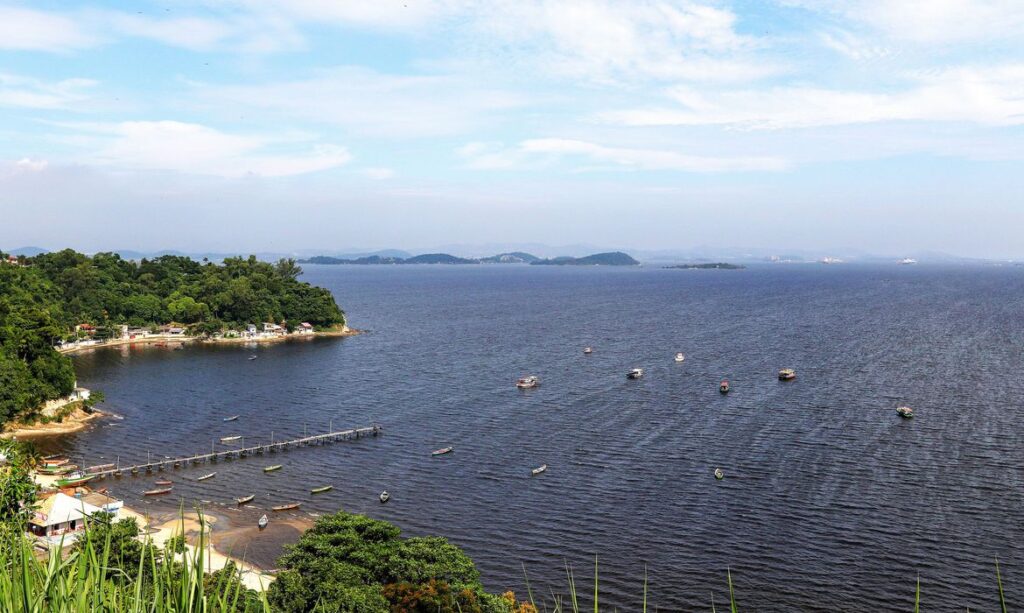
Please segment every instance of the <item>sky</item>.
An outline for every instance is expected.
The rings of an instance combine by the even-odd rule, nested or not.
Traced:
[[[933,251],[992,258],[1024,258],[1024,3],[1019,0],[237,0],[0,2],[0,247],[220,251],[427,249],[440,245],[588,244],[627,249],[753,248],[818,250],[825,255],[851,250],[896,255]]]

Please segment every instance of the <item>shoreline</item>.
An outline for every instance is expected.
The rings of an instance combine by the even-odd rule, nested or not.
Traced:
[[[292,334],[271,336],[226,338],[213,338],[178,335],[154,335],[142,338],[128,339],[119,339],[94,345],[74,346],[66,348],[57,348],[58,353],[68,355],[91,350],[124,346],[156,344],[160,343],[182,345],[194,343],[203,344],[223,344],[227,345],[240,344],[263,344],[319,338],[325,338],[348,337],[363,334],[365,331],[345,327],[340,329],[316,331],[306,334]]]
[[[32,438],[65,435],[80,432],[88,428],[92,421],[110,415],[97,409],[87,412],[81,408],[77,408],[60,422],[25,424],[18,422],[11,422],[0,434],[0,438]]]

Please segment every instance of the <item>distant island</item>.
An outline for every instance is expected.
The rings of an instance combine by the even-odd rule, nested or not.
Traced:
[[[665,266],[666,269],[713,269],[736,270],[745,269],[746,267],[742,265],[720,262],[714,263],[680,264],[669,266]]]
[[[544,259],[529,253],[521,252],[510,252],[482,258],[465,258],[443,253],[423,254],[406,258],[391,256],[374,255],[355,258],[342,258],[327,256],[316,256],[298,261],[302,264],[339,265],[369,265],[432,264],[458,265],[475,264],[510,264],[590,266],[594,265],[617,266],[639,266],[639,262],[627,254],[620,252],[600,253],[578,258],[568,256]]]

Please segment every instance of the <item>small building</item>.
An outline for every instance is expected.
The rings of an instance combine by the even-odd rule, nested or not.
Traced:
[[[98,508],[109,515],[111,519],[116,519],[124,503],[120,500],[99,492],[93,491],[81,496],[80,500]]]
[[[297,334],[313,334],[314,330],[313,326],[307,322],[302,322],[295,328],[294,333]]]
[[[254,324],[248,324],[245,331],[244,335],[247,337],[255,337],[258,333],[258,327]]]
[[[274,323],[267,322],[263,324],[263,330],[264,334],[275,335],[280,335],[285,334],[286,330],[281,326]]]
[[[84,530],[87,518],[100,513],[105,513],[102,509],[87,502],[62,493],[57,493],[44,499],[34,513],[27,526],[27,531],[37,537],[47,540],[52,543],[58,542],[63,538],[65,543],[71,543]]]

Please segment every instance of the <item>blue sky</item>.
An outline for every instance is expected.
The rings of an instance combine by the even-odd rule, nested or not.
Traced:
[[[589,244],[632,249],[684,249],[696,246],[818,250],[824,255],[848,248],[890,254],[935,250],[989,257],[1024,257],[1024,2],[995,0],[657,0],[491,0],[247,0],[151,2],[0,2],[0,246],[214,250],[356,249],[528,243]]]

